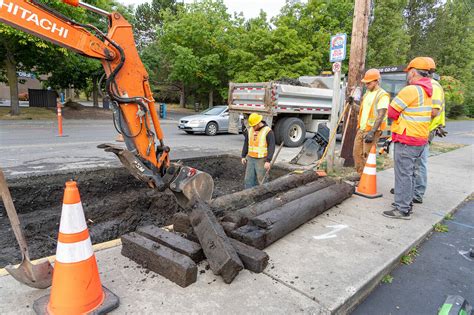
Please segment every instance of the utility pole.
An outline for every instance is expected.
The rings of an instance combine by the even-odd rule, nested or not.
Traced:
[[[341,62],[337,62],[333,64],[333,72],[334,76],[333,85],[333,93],[331,113],[330,120],[330,131],[331,135],[337,130],[337,122],[339,117],[340,105],[340,98],[341,90],[340,92],[341,70]],[[331,173],[334,169],[335,144],[335,137],[330,136],[328,147],[327,171]]]
[[[350,53],[347,92],[347,96],[351,94],[354,89],[359,85],[364,73],[366,56],[370,9],[370,0],[355,0]],[[352,154],[355,136],[357,131],[357,118],[358,114],[356,111],[352,110],[349,117],[346,116],[344,120],[344,129],[347,129],[341,151],[341,157],[345,159],[344,166],[353,166],[354,162]]]

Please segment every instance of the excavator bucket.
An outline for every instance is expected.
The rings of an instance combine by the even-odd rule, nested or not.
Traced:
[[[303,145],[303,146],[301,150],[290,162],[291,164],[295,164],[305,166],[315,163],[320,157],[322,153],[321,152],[321,146],[313,139],[307,139]]]
[[[214,188],[214,182],[212,178],[209,174],[187,166],[181,166],[178,174],[170,184],[170,188],[176,196],[178,202],[182,207],[186,208],[192,205],[195,201],[200,200],[207,202],[211,200]]]

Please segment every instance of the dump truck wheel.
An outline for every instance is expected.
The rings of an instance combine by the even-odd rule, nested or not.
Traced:
[[[285,146],[290,147],[297,147],[301,145],[305,141],[306,135],[306,129],[304,124],[302,120],[295,117],[291,117],[284,120],[281,125],[280,132],[281,140],[285,142]]]

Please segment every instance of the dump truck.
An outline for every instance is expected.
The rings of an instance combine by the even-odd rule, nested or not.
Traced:
[[[332,77],[324,77],[302,77],[298,79],[299,85],[284,84],[277,81],[254,83],[230,83],[228,99],[229,113],[229,133],[239,133],[240,116],[242,115],[246,118],[252,113],[258,113],[262,115],[267,123],[274,131],[277,144],[283,143],[288,147],[298,147],[306,140],[306,132],[317,132],[319,124],[328,122],[331,112],[333,94],[332,85]],[[344,89],[341,88],[340,93],[343,94]],[[243,124],[247,124],[247,120],[245,119]]]

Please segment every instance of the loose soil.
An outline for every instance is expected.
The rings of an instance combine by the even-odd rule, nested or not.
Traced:
[[[62,116],[66,119],[96,119],[105,120],[112,119],[113,115],[112,116],[112,111],[108,109],[89,107],[84,106],[78,103],[71,103],[75,106],[65,106],[62,110]]]
[[[22,178],[7,181],[28,242],[31,257],[35,259],[51,255],[55,253],[62,204],[63,192],[65,182],[72,179],[78,182],[82,202],[93,244],[118,238],[125,233],[133,231],[138,227],[150,224],[161,226],[170,225],[173,214],[181,210],[174,196],[170,191],[160,192],[146,187],[142,182],[137,180],[123,168],[104,168],[92,170],[81,170],[60,174]],[[184,164],[209,173],[214,179],[215,185],[214,198],[226,194],[232,193],[243,189],[244,168],[240,164],[240,158],[229,156],[210,157],[182,160]],[[13,234],[3,203],[0,204],[0,267],[10,264],[20,262],[21,258],[18,246]],[[276,178],[286,173],[285,170],[274,168],[271,177]]]

